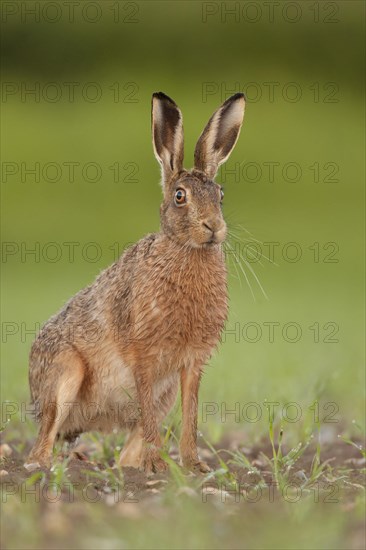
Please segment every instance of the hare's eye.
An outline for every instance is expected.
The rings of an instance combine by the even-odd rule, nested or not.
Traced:
[[[184,189],[178,189],[175,194],[175,204],[179,206],[183,205],[186,201],[186,193]]]
[[[220,202],[223,202],[224,194],[224,192],[222,188],[220,190]]]

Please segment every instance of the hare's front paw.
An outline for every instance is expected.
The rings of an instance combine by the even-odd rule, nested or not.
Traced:
[[[207,463],[196,458],[188,457],[190,458],[184,457],[186,458],[182,458],[182,463],[183,467],[195,473],[209,473],[211,470]]]
[[[30,471],[32,471],[38,468],[43,469],[50,469],[52,465],[51,457],[47,456],[48,455],[44,456],[30,455],[24,464],[24,467]]]
[[[168,465],[161,457],[159,451],[156,447],[150,447],[146,448],[142,455],[141,468],[146,474],[162,472],[168,470]]]

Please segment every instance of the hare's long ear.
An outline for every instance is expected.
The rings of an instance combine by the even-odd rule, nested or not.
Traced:
[[[195,149],[194,158],[195,168],[205,173],[210,179],[214,179],[219,167],[229,156],[239,136],[240,131],[244,116],[245,100],[244,94],[237,93],[226,100],[218,110],[213,114],[198,141]]]
[[[153,93],[152,100],[152,136],[155,155],[162,167],[162,180],[163,185],[169,181],[173,175],[182,170],[183,164],[184,145],[183,144],[183,124],[182,115],[178,107],[173,100],[161,92]]]

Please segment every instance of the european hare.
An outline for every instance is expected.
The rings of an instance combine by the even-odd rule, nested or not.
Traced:
[[[109,431],[115,428],[127,429],[130,433],[120,457],[121,466],[140,467],[147,472],[164,471],[168,466],[161,457],[159,424],[173,406],[180,381],[183,417],[180,450],[182,464],[187,468],[204,472],[209,471],[208,465],[199,460],[196,443],[199,387],[202,371],[218,342],[227,316],[227,288],[226,271],[221,245],[226,236],[226,227],[221,208],[223,193],[220,185],[213,181],[219,167],[228,157],[238,138],[243,120],[245,103],[243,94],[234,94],[214,113],[197,142],[194,157],[194,168],[188,171],[183,168],[183,136],[182,115],[175,102],[162,93],[154,93],[152,100],[152,128],[154,151],[162,169],[163,201],[160,210],[161,232],[148,235],[127,250],[120,259],[101,273],[93,284],[80,291],[43,327],[31,349],[29,378],[32,398],[40,425],[40,432],[27,462],[49,465],[56,436],[60,435],[66,439],[89,430]]]

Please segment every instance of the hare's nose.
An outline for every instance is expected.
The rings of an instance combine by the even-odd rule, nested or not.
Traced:
[[[217,220],[206,220],[202,222],[202,225],[207,229],[213,233],[217,233],[221,231],[224,227],[224,223],[221,222]]]
[[[207,223],[206,222],[202,222],[203,226],[213,233],[214,231],[211,226]]]

